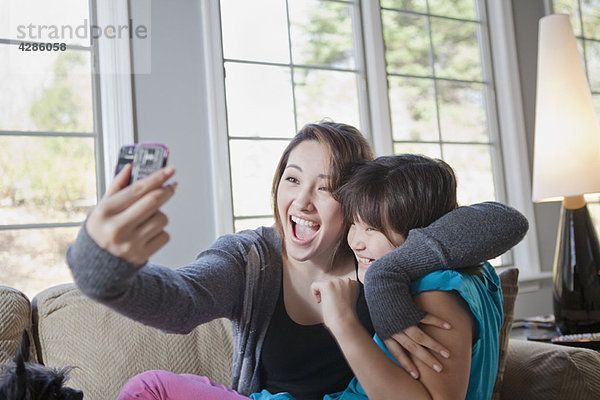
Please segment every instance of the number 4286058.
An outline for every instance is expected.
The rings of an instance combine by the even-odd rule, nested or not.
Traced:
[[[67,47],[65,43],[36,43],[22,42],[19,46],[20,51],[65,51]]]

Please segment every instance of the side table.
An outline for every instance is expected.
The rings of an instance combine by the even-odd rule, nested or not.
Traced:
[[[566,335],[560,335],[553,322],[549,316],[544,316],[540,317],[535,317],[514,321],[510,334],[510,339],[525,340],[543,342],[574,347],[581,347],[600,351],[600,333],[593,333]]]

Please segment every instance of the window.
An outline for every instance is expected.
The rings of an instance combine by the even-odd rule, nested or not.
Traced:
[[[554,13],[568,14],[575,34],[586,71],[596,110],[600,119],[600,1],[590,0],[554,0],[552,3]],[[588,197],[588,207],[596,228],[597,233],[600,237],[600,199],[598,195]]]
[[[12,0],[0,3],[3,22],[0,26],[0,119],[0,169],[2,173],[0,188],[0,283],[17,288],[31,297],[52,284],[71,281],[65,261],[66,248],[74,239],[80,225],[90,207],[95,204],[99,188],[96,163],[97,144],[100,135],[95,123],[97,112],[94,99],[97,91],[96,81],[92,71],[93,49],[89,34],[84,38],[82,27],[79,35],[63,35],[59,30],[82,26],[83,21],[92,21],[91,8],[87,2],[64,0],[53,3]],[[41,47],[56,42],[65,43],[64,51]],[[52,33],[54,26],[64,40],[58,41]]]
[[[350,1],[295,1],[263,0],[256,2],[241,2],[233,0],[221,0],[221,15],[229,146],[235,230],[272,224],[270,197],[271,177],[279,157],[290,138],[305,123],[320,120],[325,117],[360,127],[361,104],[367,101],[360,93],[364,70],[354,29],[359,18],[357,5]]]
[[[485,16],[484,2],[479,3],[479,11],[472,0],[452,1],[442,1],[434,0],[409,2],[396,0],[383,0],[381,14],[384,42],[390,115],[392,127],[393,153],[415,152],[446,160],[455,170],[459,186],[458,196],[460,204],[469,204],[490,199],[499,199],[498,190],[502,193],[502,184],[494,181],[494,174],[502,176],[496,130],[492,74],[483,67],[490,64],[489,46]]]
[[[459,186],[459,201],[464,204],[493,199],[506,201],[495,89],[493,78],[486,1],[470,0],[441,1],[437,0],[383,0],[379,3],[354,0],[263,0],[248,3],[229,0],[221,0],[218,7],[207,10],[208,18],[218,16],[221,26],[213,27],[223,46],[213,54],[212,78],[218,77],[219,68],[224,71],[223,104],[221,128],[227,131],[227,142],[220,141],[222,149],[227,147],[231,187],[231,216],[235,231],[271,223],[270,186],[275,165],[290,137],[304,124],[326,118],[354,124],[371,140],[377,154],[415,152],[445,159],[456,169]],[[509,255],[502,261],[509,265],[512,261]]]
[[[126,2],[115,0],[97,1],[59,0],[48,4],[33,0],[1,0],[0,6],[0,157],[0,283],[22,291],[31,298],[44,289],[58,283],[72,281],[65,259],[66,248],[75,239],[79,226],[106,186],[106,178],[112,177],[120,145],[134,143],[130,53],[128,35],[132,27],[141,47],[150,45],[149,3],[144,14],[131,21]],[[48,43],[58,43],[58,50],[49,48]],[[111,134],[102,136],[101,127]]]

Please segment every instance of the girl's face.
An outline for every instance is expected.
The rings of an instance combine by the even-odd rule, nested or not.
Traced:
[[[289,258],[299,261],[311,261],[324,264],[332,262],[332,257],[342,238],[344,225],[341,206],[332,196],[327,188],[330,160],[327,149],[318,142],[313,140],[307,140],[296,146],[291,152],[277,191],[278,212],[282,223],[286,252]]]
[[[392,239],[393,243],[389,240],[384,233],[373,228],[366,224],[359,218],[350,226],[347,238],[349,245],[353,251],[358,262],[358,277],[361,282],[364,282],[364,278],[366,271],[374,261],[391,251],[404,242],[405,238],[400,233],[392,232]]]

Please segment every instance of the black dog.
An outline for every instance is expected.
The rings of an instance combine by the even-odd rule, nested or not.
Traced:
[[[30,352],[30,342],[28,332],[24,330],[21,342],[17,350],[13,363],[8,364],[0,367],[0,400],[79,400],[83,399],[83,392],[62,386],[67,379],[70,368],[59,369],[49,368],[42,365],[29,362]]]

